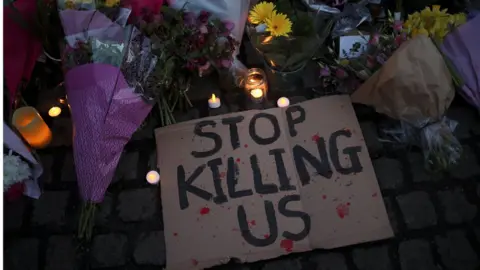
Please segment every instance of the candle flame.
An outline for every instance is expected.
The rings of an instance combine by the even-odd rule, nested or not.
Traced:
[[[254,89],[250,92],[253,97],[256,98],[261,98],[263,95],[263,91],[261,89],[257,88],[258,89]]]
[[[214,101],[215,103],[216,99],[215,93],[214,95],[213,93],[211,99],[213,103]]]
[[[55,106],[51,108],[50,108],[48,112],[49,116],[54,117],[56,117],[60,115],[62,110],[61,109],[60,107]]]

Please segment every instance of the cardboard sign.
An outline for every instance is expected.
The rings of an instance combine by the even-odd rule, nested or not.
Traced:
[[[345,96],[334,96],[313,100],[289,107],[224,115],[187,122],[156,130],[158,161],[161,174],[161,193],[167,255],[167,269],[201,269],[224,263],[234,258],[243,262],[248,262],[271,258],[294,252],[300,252],[318,248],[332,248],[387,238],[393,236],[383,201],[363,137],[349,98]]]

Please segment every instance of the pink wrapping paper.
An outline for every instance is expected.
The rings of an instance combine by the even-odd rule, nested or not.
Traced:
[[[151,110],[152,106],[144,102],[127,84],[124,77],[119,68],[106,64],[88,64],[71,69],[66,75],[65,82],[75,128],[74,145],[74,155],[77,177],[81,195],[84,200],[97,203],[102,201],[106,190],[111,182],[123,149],[130,138]]]

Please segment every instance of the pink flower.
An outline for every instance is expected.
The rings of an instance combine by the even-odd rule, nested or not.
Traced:
[[[371,69],[372,68],[375,66],[375,62],[374,58],[370,55],[367,56],[366,66]]]
[[[228,21],[225,21],[223,22],[225,27],[228,31],[232,31],[235,27],[235,24],[233,22],[226,20]]]
[[[395,21],[393,27],[394,31],[399,32],[401,32],[403,27],[403,22],[401,21]]]
[[[346,72],[342,69],[341,68],[337,68],[335,74],[336,77],[340,79],[343,79],[347,77],[348,76]]]
[[[199,27],[199,29],[200,33],[205,34],[209,33],[208,32],[208,30],[206,26],[207,25],[203,25]]]
[[[199,15],[197,19],[200,24],[206,24],[208,21],[211,15],[210,12],[203,10],[202,10]]]
[[[147,14],[152,14],[150,13],[158,14],[161,8],[165,1],[163,0],[128,0],[127,3],[131,8],[131,18],[142,17]]]
[[[230,68],[232,65],[232,61],[233,63],[232,59],[222,59],[221,62],[221,66],[225,68]]]
[[[10,187],[6,193],[5,196],[6,200],[10,202],[16,200],[22,196],[24,192],[25,188],[24,184],[22,181],[11,186]]]
[[[327,77],[331,75],[330,69],[327,67],[325,67],[321,69],[320,72],[320,77]]]
[[[400,47],[402,43],[406,40],[406,35],[407,34],[403,33],[402,34],[395,37],[394,42],[397,47]]]
[[[373,34],[373,35],[369,41],[369,44],[372,45],[377,45],[379,42],[379,35],[377,34]]]

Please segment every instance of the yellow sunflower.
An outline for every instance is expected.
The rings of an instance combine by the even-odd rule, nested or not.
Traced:
[[[260,24],[265,22],[267,18],[271,16],[274,11],[275,7],[273,3],[265,2],[261,2],[256,5],[253,8],[250,12],[249,17],[249,21],[254,24]]]
[[[272,36],[287,36],[291,31],[292,23],[288,17],[284,14],[273,12],[270,17],[266,19],[267,31],[269,31],[270,32]]]
[[[106,0],[105,3],[106,6],[109,7],[113,7],[119,4],[120,0]]]

